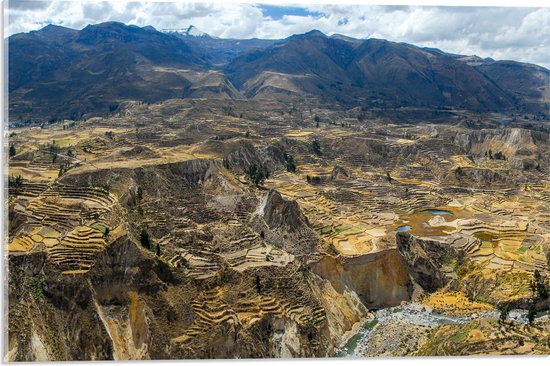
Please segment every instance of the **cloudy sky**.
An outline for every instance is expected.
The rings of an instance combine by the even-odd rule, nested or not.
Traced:
[[[381,6],[361,4],[357,5],[314,5],[308,0],[306,5],[292,5],[271,0],[272,5],[263,5],[251,3],[201,2],[178,2],[70,1],[44,0],[40,1],[10,0],[8,4],[8,35],[39,29],[49,23],[79,29],[87,25],[108,21],[116,21],[142,26],[151,25],[158,29],[180,29],[192,25],[214,36],[226,38],[280,38],[317,29],[329,35],[339,33],[358,38],[379,38],[410,43],[421,46],[436,47],[448,52],[464,54],[471,54],[498,59],[511,59],[538,64],[550,68],[550,7],[528,7],[524,8],[502,7],[428,6]]]

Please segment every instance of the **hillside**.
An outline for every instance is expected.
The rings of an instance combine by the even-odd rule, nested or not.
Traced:
[[[279,40],[231,40],[173,32],[160,32],[151,27],[128,26],[121,23],[110,22],[88,26],[79,31],[50,25],[41,30],[9,36],[9,70],[10,122],[21,122],[29,120],[38,122],[63,118],[76,118],[107,114],[115,110],[124,100],[151,103],[174,98],[195,98],[264,99],[282,101],[295,99],[312,98],[335,107],[380,107],[388,109],[406,107],[467,110],[478,113],[490,112],[531,113],[548,114],[550,71],[538,66],[516,62],[465,57],[406,44],[377,39],[360,40],[340,35],[328,36],[316,30]]]
[[[9,56],[10,72],[9,76],[10,110],[12,116],[24,116],[57,118],[79,117],[82,113],[104,114],[121,100],[135,100],[150,102],[182,97],[185,89],[192,83],[183,74],[205,69],[205,63],[193,53],[192,49],[179,39],[159,32],[150,28],[142,28],[111,22],[87,27],[78,32],[59,27],[48,27],[36,32],[15,35],[9,38]]]

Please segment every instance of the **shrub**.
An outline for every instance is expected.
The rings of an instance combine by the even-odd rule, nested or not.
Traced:
[[[315,154],[319,156],[322,155],[321,146],[319,141],[315,140],[312,143],[312,149]]]
[[[151,247],[151,242],[149,234],[145,228],[144,227],[141,231],[140,238],[140,242],[143,247],[147,249],[150,249]]]
[[[288,172],[295,173],[296,171],[296,164],[292,155],[288,154],[285,151],[284,156],[284,158],[286,162],[286,168]]]
[[[23,179],[21,175],[18,175],[18,176],[14,178],[13,176],[10,177],[8,181],[8,184],[15,187],[19,187],[23,185]]]
[[[539,270],[535,270],[534,275],[534,280],[532,281],[530,286],[535,295],[544,300],[548,299],[550,295],[550,290],[548,286],[546,285],[545,280],[542,276]]]
[[[507,319],[510,312],[510,306],[507,304],[500,308],[500,313],[499,322],[502,323]]]
[[[262,289],[261,280],[259,276],[256,273],[255,280],[255,284],[256,290],[260,295],[262,291]]]
[[[258,186],[262,185],[265,180],[265,179],[269,178],[269,173],[266,166],[262,164],[259,165],[259,166],[255,164],[251,164],[246,173],[249,181],[256,186]]]
[[[143,198],[143,191],[141,187],[139,187],[137,188],[136,197],[138,202],[142,202],[141,201]]]
[[[527,317],[529,324],[532,325],[535,319],[536,315],[536,309],[534,304],[532,302],[529,307]]]

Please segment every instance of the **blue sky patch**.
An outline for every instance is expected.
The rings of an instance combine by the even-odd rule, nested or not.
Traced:
[[[270,5],[264,4],[256,5],[262,12],[264,16],[269,17],[275,20],[282,19],[285,15],[298,16],[302,16],[304,17],[309,16],[313,16],[318,17],[324,15],[318,12],[311,12],[306,9],[301,7],[285,6]]]

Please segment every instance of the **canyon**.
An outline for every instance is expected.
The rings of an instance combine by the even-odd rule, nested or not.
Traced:
[[[550,138],[541,121],[520,119],[501,129],[501,115],[483,115],[483,128],[469,127],[475,115],[455,110],[452,122],[395,123],[376,114],[364,116],[360,109],[337,110],[272,101],[226,101],[198,99],[173,99],[155,104],[129,102],[108,116],[79,121],[63,120],[46,126],[13,128],[9,137],[17,152],[9,159],[9,275],[8,360],[19,361],[301,357],[339,356],[348,341],[368,333],[369,345],[362,355],[422,355],[508,353],[536,354],[548,352],[549,302],[531,289],[537,273],[547,287],[550,245],[549,185]],[[402,318],[382,317],[382,310],[410,308],[445,316],[469,316],[459,324],[402,322]],[[539,315],[529,324],[509,318],[497,323],[504,305],[524,312],[534,306]],[[386,339],[409,339],[408,334],[418,334],[402,347]],[[360,330],[373,319],[381,319],[370,333]]]

